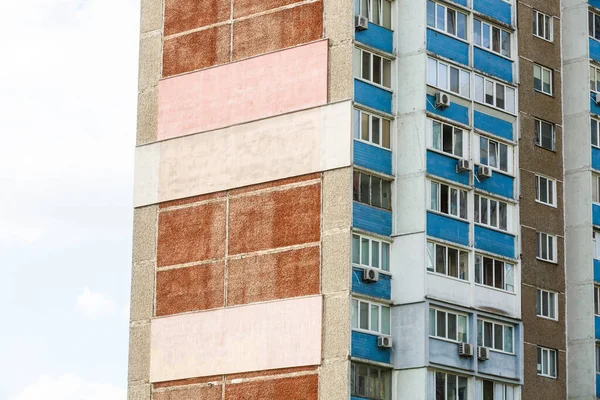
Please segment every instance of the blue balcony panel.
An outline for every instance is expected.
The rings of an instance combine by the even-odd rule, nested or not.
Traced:
[[[595,94],[592,92],[590,92],[590,109],[591,113],[598,115],[600,115],[600,106],[596,104],[594,100],[593,101]]]
[[[598,171],[600,171],[600,149],[595,147],[592,147],[592,168]]]
[[[596,394],[597,398],[600,398],[600,374],[597,373],[596,376]]]
[[[475,128],[480,130],[497,136],[506,139],[513,141],[514,140],[513,127],[512,123],[496,117],[494,117],[483,112],[475,110],[474,113],[474,124]]]
[[[592,38],[589,38],[589,57],[596,61],[600,62],[600,42]]]
[[[356,202],[353,202],[353,227],[359,229],[369,232],[371,232],[385,236],[390,236],[392,232],[392,215],[391,211],[381,209],[360,203]]]
[[[356,140],[355,139],[353,152],[354,156],[354,164],[358,166],[389,175],[392,175],[392,155],[391,151]]]
[[[354,80],[354,101],[366,106],[386,113],[391,114],[392,110],[392,93],[388,91],[365,82],[357,79]]]
[[[451,0],[451,2],[453,2],[457,4],[461,5],[465,7],[467,7],[467,0]]]
[[[511,16],[511,5],[503,0],[473,0],[473,8],[477,11],[507,24],[511,24],[512,21]]]
[[[390,363],[391,355],[391,349],[379,348],[377,345],[377,340],[378,336],[374,334],[370,334],[354,331],[352,333],[352,341],[351,354],[352,356],[373,361],[385,363]]]
[[[468,222],[460,221],[454,218],[444,216],[431,212],[427,212],[427,235],[444,240],[461,244],[466,246],[469,245],[469,226]]]
[[[466,370],[473,370],[473,358],[459,357],[458,354],[458,343],[450,342],[433,338],[429,338],[429,362]]]
[[[474,232],[475,236],[475,248],[496,254],[506,257],[515,258],[515,237],[512,235],[483,227],[476,224]]]
[[[363,282],[362,277],[363,273],[363,269],[359,268],[352,268],[352,292],[358,293],[369,296],[376,297],[388,300],[391,300],[391,276],[384,274],[379,274],[379,281],[371,283]]]
[[[593,225],[598,226],[600,226],[600,204],[593,203],[592,206],[592,215]]]
[[[600,0],[588,0],[588,3],[592,6],[596,8],[600,9]]]
[[[458,160],[455,158],[451,157],[432,151],[427,151],[427,172],[430,174],[454,181],[465,185],[469,185],[469,172],[464,172],[459,173],[456,171],[456,167]]]
[[[598,340],[600,340],[600,317],[598,316],[594,316],[595,335],[595,339]]]
[[[361,31],[356,31],[355,36],[356,41],[388,53],[393,53],[393,31],[372,23],[369,23],[369,28]]]
[[[600,260],[594,259],[594,279],[595,281],[600,283]]]
[[[513,62],[507,59],[482,49],[474,46],[474,67],[481,71],[509,82],[513,82]]]
[[[463,106],[456,103],[452,102],[450,106],[446,108],[435,108],[435,96],[431,95],[427,95],[426,101],[427,99],[426,109],[430,112],[448,119],[456,121],[465,125],[469,125],[469,111],[468,107]]]
[[[489,351],[489,359],[485,361],[480,361],[478,364],[478,372],[497,376],[505,378],[515,379],[519,379],[519,371],[520,367],[518,357],[514,355],[492,351]]]
[[[492,177],[484,180],[480,178],[475,180],[475,188],[483,190],[495,194],[509,198],[514,198],[514,178],[510,176],[501,173],[496,170],[493,170]],[[478,166],[475,167],[475,172],[477,172]]]
[[[427,30],[427,50],[446,58],[467,66],[469,65],[469,45],[462,41],[429,28]]]

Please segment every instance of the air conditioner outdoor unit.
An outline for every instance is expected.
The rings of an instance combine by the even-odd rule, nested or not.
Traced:
[[[368,18],[364,16],[360,15],[356,15],[355,18],[355,29],[359,31],[367,30],[368,28]]]
[[[477,174],[478,178],[485,179],[491,178],[492,176],[492,169],[488,166],[483,165],[479,165],[478,168]]]
[[[435,96],[435,108],[445,108],[450,106],[451,104],[450,98],[448,94],[443,92],[437,92]]]
[[[379,278],[379,273],[377,270],[370,268],[365,268],[363,271],[363,275],[362,280],[366,282],[378,282]]]
[[[472,357],[473,355],[473,345],[468,343],[459,343],[458,348],[458,355],[462,357]]]
[[[392,348],[392,338],[388,336],[379,336],[378,339],[377,343],[378,347],[383,348]]]
[[[463,159],[459,159],[461,160],[458,160],[456,168],[457,172],[463,172],[470,171],[471,169],[471,164],[469,160]]]
[[[594,93],[593,95],[593,99],[596,105],[600,105],[600,93]]]
[[[477,349],[477,354],[478,360],[484,361],[489,359],[489,349],[485,347],[479,346]]]

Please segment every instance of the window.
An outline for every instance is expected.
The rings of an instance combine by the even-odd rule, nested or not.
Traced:
[[[555,132],[554,125],[548,122],[536,119],[535,122],[535,144],[543,148],[553,151],[555,151]]]
[[[479,163],[505,172],[509,172],[509,148],[506,144],[481,136],[480,137]]]
[[[369,175],[362,172],[354,171],[353,186],[353,199],[358,202],[385,209],[391,210],[391,182],[378,177]]]
[[[473,23],[474,31],[474,44],[510,58],[511,54],[511,39],[510,32],[489,24],[478,19],[474,19]]]
[[[466,315],[443,311],[435,308],[429,308],[429,336],[447,339],[459,342],[467,343],[468,341],[467,333],[468,329],[467,324],[468,319]]]
[[[539,347],[537,349],[537,371],[538,375],[549,377],[556,378],[557,374],[556,366],[557,364],[557,354],[555,350]]]
[[[351,395],[354,396],[366,397],[370,399],[379,400],[391,400],[391,371],[386,369],[379,368],[369,365],[355,363],[351,363]]]
[[[600,259],[600,240],[598,240],[600,235],[600,233],[596,231],[593,231],[592,236],[594,251],[594,259]]]
[[[375,24],[380,25],[388,29],[391,29],[391,1],[387,0],[360,0],[360,9],[359,11],[360,15],[367,17],[369,21]]]
[[[431,181],[430,184],[430,209],[436,211],[446,214],[455,216],[463,219],[467,219],[467,192],[464,190],[455,188],[445,184]]]
[[[390,120],[358,109],[354,109],[354,138],[368,143],[383,147],[383,148],[390,149],[390,132],[391,122]]]
[[[432,120],[431,119],[432,127],[432,148],[459,157],[463,157],[463,130],[448,124]]]
[[[548,178],[535,175],[536,193],[536,199],[538,202],[552,206],[556,206],[556,181]]]
[[[598,15],[590,11],[589,10],[588,18],[589,32],[589,36],[596,39],[600,40],[600,15]]]
[[[361,266],[380,269],[384,271],[389,271],[390,265],[390,244],[386,242],[369,238],[358,234],[352,234],[352,263]]]
[[[428,58],[427,84],[441,89],[447,91],[453,92],[465,97],[470,97],[470,74],[469,72],[442,62],[432,58]]]
[[[467,15],[463,13],[432,1],[428,0],[427,3],[427,26],[428,26],[465,40],[467,39],[467,33],[466,29],[467,25]]]
[[[468,252],[429,241],[427,244],[427,269],[428,271],[450,276],[456,278],[463,280],[468,280]]]
[[[362,300],[352,299],[352,328],[375,333],[379,333],[385,335],[390,335],[391,330],[390,307]]]
[[[556,262],[556,237],[545,233],[537,232],[537,258],[546,261],[552,262]]]
[[[514,292],[514,265],[503,261],[476,254],[475,257],[475,282],[487,286],[494,287],[498,289]]]
[[[594,311],[595,315],[600,315],[600,287],[595,286],[594,289]]]
[[[590,65],[590,89],[591,91],[600,92],[600,68]]]
[[[498,82],[492,80],[479,75],[475,74],[475,101],[489,105],[506,111],[515,114],[515,89]]]
[[[553,30],[552,17],[551,17],[533,9],[533,35],[544,39],[549,41],[553,41]]]
[[[515,399],[515,390],[514,386],[504,384],[491,381],[483,380],[482,383],[482,400],[511,400]]]
[[[357,73],[359,78],[391,89],[391,60],[358,48],[355,48],[354,52],[355,62],[358,69]]]
[[[475,194],[474,217],[474,221],[481,224],[506,231],[508,230],[508,204],[504,202],[485,197]]]
[[[552,95],[552,71],[549,69],[536,64],[534,64],[534,89],[549,95]]]
[[[593,188],[592,198],[593,202],[598,203],[600,203],[600,175],[594,174],[592,174],[592,190]]]
[[[597,342],[595,347],[596,357],[596,372],[597,374],[600,373],[600,346],[598,342]]]
[[[514,328],[511,326],[485,320],[477,320],[478,336],[478,346],[481,346],[508,353],[513,353],[513,334]]]
[[[556,320],[557,316],[556,309],[557,311],[557,296],[555,292],[546,291],[541,289],[537,289],[536,310],[538,316],[544,317]]]
[[[600,147],[600,137],[599,139],[600,131],[600,121],[597,120],[592,118],[591,121],[591,141],[593,146]]]
[[[435,400],[468,400],[468,379],[465,377],[457,375],[435,371]]]

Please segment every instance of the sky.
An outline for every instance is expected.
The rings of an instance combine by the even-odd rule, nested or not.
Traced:
[[[139,30],[139,0],[20,0],[0,2],[0,51],[0,295],[0,400],[126,400],[129,297],[131,262],[133,164],[137,102],[137,69]]]

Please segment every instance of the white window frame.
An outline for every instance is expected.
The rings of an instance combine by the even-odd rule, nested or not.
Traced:
[[[536,315],[541,318],[544,318],[554,320],[558,320],[558,293],[537,288],[536,291]],[[548,312],[543,312],[545,308]]]
[[[514,338],[515,334],[515,326],[509,324],[498,322],[491,320],[483,318],[478,318],[477,323],[477,340],[478,346],[488,348],[492,351],[508,354],[515,354],[515,342]],[[486,340],[484,325],[487,323],[492,325],[492,347],[485,346]],[[502,326],[502,350],[496,348],[496,326]],[[512,351],[506,350],[505,344],[506,344],[505,340],[506,336],[505,329],[510,329],[511,339],[511,347]],[[481,336],[479,334],[481,328]]]
[[[533,35],[549,42],[553,42],[553,17],[534,9],[533,12]],[[539,20],[541,15],[544,23],[540,31]],[[546,29],[547,26],[550,29]]]
[[[391,242],[373,238],[368,236],[353,232],[352,235],[352,264],[361,268],[374,268],[389,273],[390,269]],[[366,242],[368,247],[368,253],[366,256],[368,260],[367,264],[363,263],[363,258],[364,254],[363,249],[363,242]],[[355,253],[355,239],[358,240],[358,261],[357,263],[354,257]],[[377,258],[378,266],[373,262],[374,250],[375,246],[377,249]],[[384,268],[384,261],[386,258],[385,254],[387,254],[387,268]]]
[[[509,203],[475,193],[474,198],[474,222],[479,224],[499,230],[509,232],[511,228],[510,224],[512,213],[511,205]],[[502,217],[501,212],[502,206],[505,211],[505,225],[504,228],[501,224]],[[483,219],[484,215],[482,211],[484,201],[486,205],[485,210],[485,220]],[[492,210],[492,203],[496,203],[495,211]],[[495,216],[496,223],[492,224],[492,216]],[[492,215],[493,212],[496,215]]]
[[[427,241],[427,271],[436,274],[450,277],[464,281],[469,281],[469,252],[456,247],[446,245],[431,241]],[[449,249],[456,253],[457,271],[457,276],[451,275],[449,268],[450,253]],[[437,251],[439,247],[444,248],[444,272],[437,271]],[[466,256],[467,265],[461,269],[461,256]]]
[[[513,174],[514,150],[513,146],[486,136],[476,134],[473,138],[477,141],[474,144],[474,157],[480,165],[486,165],[495,170],[504,173]],[[506,151],[506,169],[502,169],[502,163],[501,156],[503,147]],[[486,141],[486,151],[485,149],[486,160],[482,160],[482,141]],[[494,154],[496,162],[496,165],[491,165],[491,159],[490,154]],[[491,147],[495,147],[495,151],[489,149]],[[491,142],[493,146],[489,146]]]
[[[439,213],[464,220],[468,220],[468,193],[466,190],[444,183],[436,181],[429,181],[428,188],[429,202],[428,209]],[[446,199],[448,212],[441,211],[442,197],[442,186],[448,187],[447,196],[449,197]],[[433,203],[434,189],[435,186],[437,210]],[[452,213],[453,204],[455,201],[456,214]],[[456,196],[453,196],[453,191],[456,191]],[[463,206],[463,202],[464,200],[464,209]],[[461,196],[463,200],[461,201]]]
[[[591,128],[592,147],[600,148],[600,120],[595,119],[591,118],[590,122]]]
[[[458,392],[461,381],[465,386],[465,398],[468,399],[469,398],[470,386],[469,379],[465,376],[452,373],[435,370],[431,370],[432,375],[433,389],[434,394],[437,389],[437,381],[438,373],[441,377],[443,374],[444,400],[459,399],[459,394]],[[449,395],[448,390],[448,376],[452,376],[456,386],[452,387],[453,395]]]
[[[468,158],[468,132],[463,129],[447,123],[432,119],[428,119],[428,147],[431,149],[460,158]],[[445,130],[449,128],[452,130],[451,136],[452,146],[452,151],[450,152],[444,150],[444,146]],[[435,129],[435,125],[439,126],[439,132],[438,147],[436,147]],[[460,149],[460,154],[457,154],[457,149]],[[461,138],[458,141],[457,138]],[[460,146],[458,143],[460,140]]]
[[[493,384],[493,400],[513,400],[517,398],[514,393],[515,389],[515,386],[497,382],[486,379],[481,381],[481,399],[484,399],[484,394],[485,386],[486,382]],[[497,397],[498,394],[501,397]]]
[[[557,262],[557,237],[543,232],[537,232],[537,259],[548,262],[555,263]],[[543,245],[546,241],[546,251],[548,258],[543,258]]]
[[[596,342],[595,351],[595,355],[596,355],[595,359],[596,363],[596,373],[599,374],[600,374],[600,343],[598,342]]]
[[[354,139],[378,147],[388,150],[392,150],[391,149],[392,120],[363,110],[358,108],[354,108],[354,119],[355,123],[354,132]],[[379,120],[379,143],[374,139],[374,135],[375,130],[373,128],[374,120]],[[363,125],[363,115],[368,119],[368,126],[366,134],[367,138],[364,138]],[[390,146],[385,146],[385,141],[386,143],[384,125],[387,125],[387,142]]]
[[[351,375],[350,380],[351,392],[351,396],[357,396],[362,398],[367,397],[370,399],[379,400],[391,400],[392,386],[391,370],[361,363],[351,362]],[[375,388],[370,388],[370,384],[364,384],[367,389],[367,393],[361,393],[357,390],[359,386],[358,381],[359,374],[361,367],[367,369],[367,375],[369,380],[373,378],[373,371],[377,371],[377,383]],[[382,380],[384,384],[383,396],[381,396],[382,391],[380,388]]]
[[[536,118],[534,121],[535,138],[534,142],[536,146],[552,151],[556,151],[556,133],[555,124]],[[551,148],[545,147],[543,144],[543,138],[542,134],[544,125],[550,127],[551,131],[551,139],[552,141]]]
[[[507,262],[503,260],[476,253],[475,256],[475,283],[481,285],[495,289],[511,293],[515,293],[516,267],[514,264]],[[484,269],[485,259],[492,260],[492,285],[487,284],[484,277],[485,267]],[[501,287],[496,286],[496,268],[502,268],[502,278]]]
[[[545,94],[551,96],[553,95],[553,71],[550,69],[538,64],[534,64],[534,91]],[[539,89],[535,88],[535,80],[536,70],[539,70],[540,76],[541,88]],[[545,79],[546,75],[549,79],[548,83],[549,91],[544,90]]]
[[[386,179],[376,175],[371,174],[358,170],[354,170],[353,179],[353,186],[353,200],[370,206],[390,211],[392,210],[392,186],[391,188],[392,181]],[[380,180],[380,205],[373,205],[373,179]],[[361,186],[362,176],[369,177],[369,202],[363,201],[362,184]],[[389,198],[386,203],[390,207],[384,207],[384,194],[387,191],[383,189],[385,184],[389,190]],[[354,198],[357,194],[358,194],[358,198]],[[358,183],[356,177],[358,174]]]
[[[600,260],[600,232],[599,232],[595,230],[592,233],[592,239],[594,251],[594,259]]]
[[[512,49],[511,47],[512,43],[512,36],[511,32],[501,28],[486,21],[478,18],[473,18],[473,40],[474,46],[481,48],[504,57],[511,59]],[[499,33],[499,51],[493,49],[493,33],[496,29]],[[489,42],[487,47],[483,41],[485,29],[487,31]],[[504,49],[504,43],[507,37],[508,39],[508,54],[505,54]],[[478,35],[475,31],[477,22],[479,25],[479,30]],[[480,43],[477,43],[477,38],[479,34]]]
[[[594,286],[594,315],[599,316],[600,316],[600,287],[596,286]]]
[[[590,37],[596,39],[596,40],[600,40],[600,27],[595,26],[600,24],[600,14],[597,14],[591,11],[588,11],[588,33]],[[597,38],[595,34],[597,29],[599,34]]]
[[[599,93],[600,91],[600,67],[596,67],[595,65],[590,64],[590,90],[594,92]]]
[[[554,207],[556,207],[557,203],[557,181],[553,179],[543,176],[539,175],[535,175],[536,201],[538,203]],[[544,192],[542,189],[542,184],[544,180],[546,183],[546,189]],[[542,195],[544,195],[548,201],[542,201]]]
[[[391,335],[391,308],[386,305],[372,302],[361,299],[352,298],[351,303],[351,320],[352,330],[374,334],[379,334],[389,336]],[[367,304],[367,318],[368,320],[366,329],[361,327],[361,304]],[[378,316],[378,327],[372,327],[372,314],[373,308],[377,308]],[[389,331],[383,331],[383,318],[386,311],[387,309],[387,314],[389,318],[389,323],[388,327]]]
[[[552,378],[556,378],[557,376],[558,363],[557,356],[557,351],[552,349],[545,348],[538,345],[537,350],[537,360],[538,358],[537,367],[537,375]],[[550,369],[550,365],[551,356],[554,360],[554,369],[553,374]],[[547,354],[546,358],[547,362],[544,362],[544,355]],[[543,372],[545,368],[547,372]]]
[[[457,343],[469,343],[468,337],[469,325],[469,319],[467,314],[449,311],[435,307],[429,307],[429,337],[446,340]],[[455,327],[454,328],[456,335],[455,339],[449,337],[449,315],[454,316]],[[444,314],[444,335],[439,334],[438,327],[438,313]],[[462,340],[460,340],[459,323],[459,318],[464,318],[464,325],[465,331],[461,334],[463,335]]]
[[[391,30],[392,28],[392,14],[391,9],[392,5],[390,0],[364,0],[360,0],[358,14],[368,18],[369,22],[374,24],[385,28]],[[385,3],[388,3],[390,12],[389,19],[389,27],[385,22],[384,7],[383,7]],[[377,19],[374,18],[373,8],[373,4],[375,1],[377,2],[379,11],[378,14]],[[366,10],[362,7],[366,4],[367,5]]]
[[[516,115],[516,106],[517,102],[516,97],[516,89],[510,86],[495,80],[474,73],[474,100],[479,103],[484,105],[502,110],[513,115]],[[502,87],[504,92],[504,107],[498,106],[498,91],[499,87]],[[487,83],[492,83],[493,85],[492,93],[487,93],[487,87]],[[488,103],[486,98],[488,94],[492,96],[492,103]],[[508,93],[512,91],[512,97],[509,102]],[[478,82],[480,83],[481,93],[478,93]]]
[[[354,51],[356,52],[355,58],[355,63],[358,62],[357,69],[357,77],[362,80],[391,92],[393,84],[392,79],[392,64],[393,60],[379,54],[375,54],[359,47],[354,47]],[[375,82],[373,78],[374,60],[375,57],[382,59],[380,63],[381,67],[380,73],[381,79],[381,83]],[[367,79],[364,77],[363,64],[363,57],[369,57],[369,70]],[[388,78],[389,82],[389,87],[386,83],[386,73],[385,62],[389,62]]]
[[[428,21],[426,21],[427,28],[428,27],[438,31],[442,32],[447,35],[454,37],[460,40],[467,41],[469,40],[468,27],[469,27],[468,18],[467,14],[459,10],[437,2],[430,0],[426,4],[426,15],[427,13],[427,7],[431,2],[434,6],[434,25],[429,25]],[[448,10],[452,10],[455,14],[455,28],[456,32],[455,34],[448,32]],[[462,14],[465,18],[465,24],[464,28],[465,38],[458,36],[458,14]],[[438,12],[440,9],[444,9],[444,26],[439,28],[438,24]]]
[[[436,88],[466,98],[470,98],[470,72],[466,70],[448,63],[440,61],[432,57],[428,57],[427,72],[427,84]],[[458,91],[453,91],[451,81],[452,75],[451,73],[453,70],[458,71]],[[442,85],[440,77],[445,75],[445,81],[446,85]],[[435,82],[433,82],[432,70],[435,66]],[[445,74],[441,71],[445,68]]]

